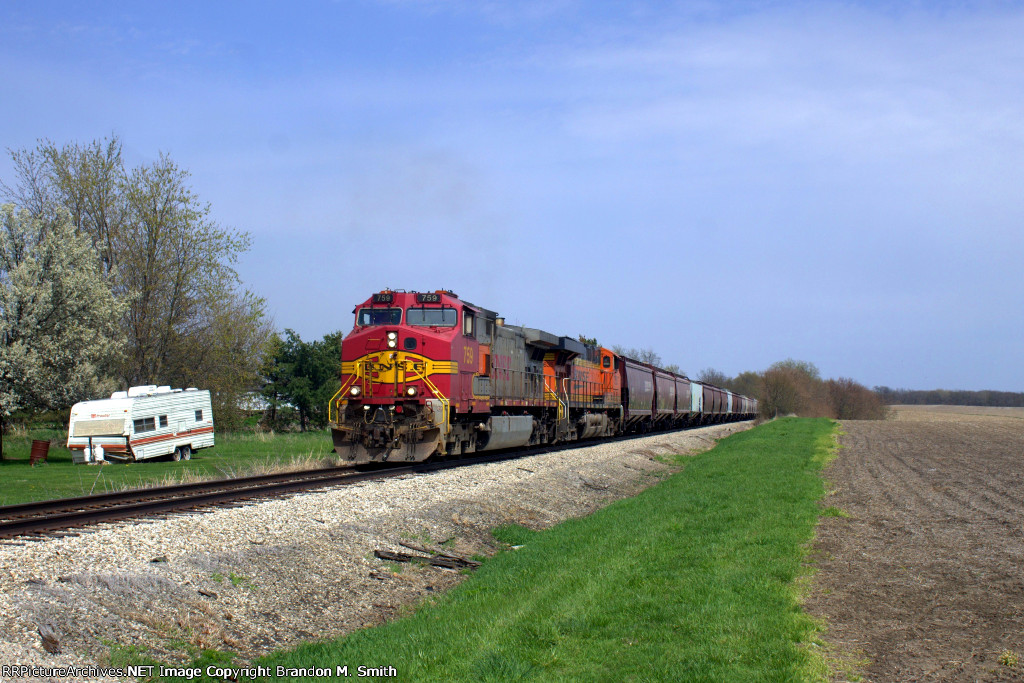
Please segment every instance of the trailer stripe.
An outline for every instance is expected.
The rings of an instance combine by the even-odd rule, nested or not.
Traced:
[[[166,440],[183,438],[213,432],[214,428],[212,426],[197,429],[181,431],[176,434],[170,434],[154,436],[131,441],[133,447],[138,446],[147,445],[161,441]]]

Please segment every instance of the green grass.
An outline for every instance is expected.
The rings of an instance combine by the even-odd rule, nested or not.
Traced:
[[[66,433],[53,429],[34,429],[20,435],[3,435],[3,458],[0,462],[0,506],[37,500],[79,496],[152,484],[167,484],[184,477],[189,480],[238,476],[277,464],[310,461],[310,466],[316,466],[316,461],[333,454],[330,435],[326,430],[301,433],[279,433],[261,434],[252,432],[220,433],[216,434],[216,447],[196,451],[189,461],[174,462],[163,459],[147,460],[129,464],[113,463],[106,465],[74,465],[66,443]],[[52,439],[47,461],[33,467],[28,463],[32,439]]]
[[[308,644],[258,660],[264,666],[348,668],[353,677],[358,666],[395,666],[401,681],[458,681],[798,681],[822,679],[827,673],[822,659],[812,653],[817,626],[799,607],[797,579],[806,575],[806,547],[821,511],[816,501],[825,493],[819,470],[834,453],[832,421],[784,418],[729,437],[709,452],[685,459],[685,469],[633,498],[615,503],[586,518],[571,520],[540,533],[510,526],[495,531],[496,538],[521,549],[507,550],[486,561],[474,576],[446,595],[425,601],[413,616],[334,640]]]

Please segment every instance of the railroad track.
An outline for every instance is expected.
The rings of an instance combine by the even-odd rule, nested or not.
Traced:
[[[460,459],[418,463],[402,466],[377,466],[355,469],[322,469],[138,489],[79,497],[0,506],[0,540],[19,537],[38,538],[63,532],[73,533],[82,528],[101,523],[237,504],[247,500],[287,495],[325,487],[349,485],[366,481],[431,472],[467,465],[495,462],[571,448],[577,448],[652,435],[650,434],[621,436],[596,442],[571,442],[564,444],[547,445]]]
[[[525,453],[521,451],[468,459],[418,463],[403,466],[371,467],[356,469],[322,469],[138,489],[73,498],[31,502],[0,507],[0,540],[21,537],[42,537],[64,531],[72,533],[79,529],[100,523],[236,504],[248,500],[286,495],[325,487],[349,485],[366,481],[436,471],[460,466],[505,460],[544,451]]]
[[[282,495],[323,487],[357,482],[390,474],[390,472],[358,472],[337,469],[305,471],[285,474],[265,475],[123,491],[75,498],[41,501],[0,507],[0,538],[23,536],[36,536],[62,530],[74,529],[105,522],[150,516],[163,513],[226,505],[249,499]],[[394,476],[408,473],[408,468],[396,468]]]

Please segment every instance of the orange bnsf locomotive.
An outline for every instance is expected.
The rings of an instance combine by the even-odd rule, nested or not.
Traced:
[[[494,312],[461,300],[451,291],[413,292],[385,290],[374,294],[355,309],[355,328],[342,340],[341,387],[328,406],[335,451],[349,464],[389,461],[421,461],[435,455],[459,455],[488,450],[610,436],[617,434],[753,418],[757,410],[757,401],[618,355],[606,348],[535,329],[508,325]]]

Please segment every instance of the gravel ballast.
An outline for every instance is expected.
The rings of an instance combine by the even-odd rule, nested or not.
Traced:
[[[649,436],[512,460],[317,491],[198,514],[190,513],[138,523],[108,524],[75,536],[0,546],[0,664],[54,667],[110,664],[110,647],[138,647],[160,661],[184,663],[206,648],[237,653],[235,664],[303,641],[337,636],[407,613],[421,599],[450,588],[465,578],[460,572],[430,566],[384,562],[373,555],[375,550],[411,552],[402,542],[466,557],[492,554],[498,547],[488,530],[502,524],[516,523],[538,530],[572,517],[584,516],[614,500],[634,495],[676,468],[659,461],[658,455],[703,452],[718,439],[754,425],[745,422]],[[51,626],[60,643],[60,654],[45,651],[38,630],[43,625]],[[68,680],[58,678],[16,677],[12,680]]]

